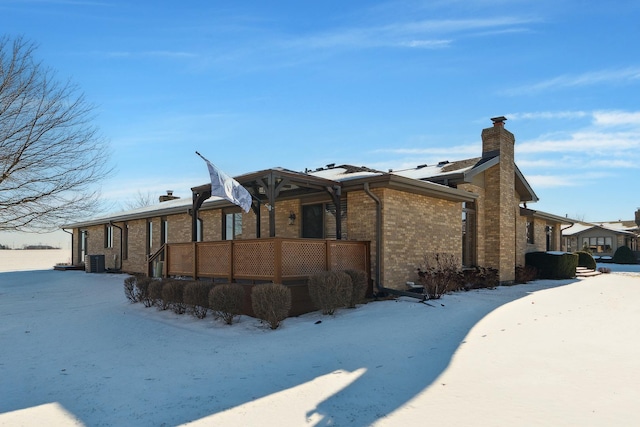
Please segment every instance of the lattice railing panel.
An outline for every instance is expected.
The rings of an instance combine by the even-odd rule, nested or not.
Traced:
[[[167,270],[169,275],[193,275],[193,244],[176,244],[174,245],[168,245],[167,250],[168,263],[169,263]]]
[[[230,241],[226,241],[222,242],[208,242],[198,243],[197,248],[197,257],[198,275],[205,276],[225,277],[231,275],[231,255],[232,253]]]
[[[309,276],[326,270],[326,245],[325,241],[289,241],[287,240],[282,242],[282,277],[293,276]]]
[[[276,242],[273,240],[253,240],[244,242],[238,240],[234,242],[234,249],[233,264],[234,276],[242,276],[247,277],[254,276],[256,277],[275,276],[275,266]]]
[[[368,256],[369,256],[366,244],[360,243],[355,244],[350,242],[329,242],[331,255],[330,266],[332,270],[340,270],[353,269],[365,271],[368,275]]]

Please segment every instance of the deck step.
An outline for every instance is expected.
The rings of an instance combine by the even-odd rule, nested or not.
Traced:
[[[601,274],[601,272],[591,269],[584,267],[577,267],[576,270],[576,277],[587,277],[596,276]]]

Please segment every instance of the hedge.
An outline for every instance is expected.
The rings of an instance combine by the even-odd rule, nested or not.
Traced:
[[[543,252],[530,252],[525,255],[526,264],[536,268],[537,270],[539,279],[563,279],[574,278],[576,275],[576,269],[578,265],[579,255],[570,253],[554,254]]]

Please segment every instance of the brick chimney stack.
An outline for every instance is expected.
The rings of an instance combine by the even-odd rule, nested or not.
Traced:
[[[515,271],[516,257],[513,245],[516,240],[515,232],[517,224],[516,218],[519,213],[518,199],[515,190],[515,169],[514,156],[515,136],[504,128],[505,116],[492,118],[493,126],[482,130],[482,158],[487,159],[499,158],[499,162],[485,171],[485,191],[486,197],[484,202],[485,222],[484,252],[486,266],[495,268],[499,270],[499,279],[501,283],[512,283],[515,278]]]
[[[482,143],[483,141],[482,154],[482,158],[494,157],[499,154],[501,155],[501,159],[508,158],[513,162],[514,154],[515,136],[504,127],[504,123],[507,119],[503,116],[491,118],[494,126],[482,130]]]
[[[159,202],[165,202],[170,200],[179,199],[179,197],[173,195],[173,190],[167,190],[167,194],[165,195],[161,195],[159,198]]]

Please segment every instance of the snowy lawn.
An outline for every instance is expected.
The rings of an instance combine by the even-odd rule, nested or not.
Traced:
[[[435,419],[439,425],[555,425],[639,425],[640,375],[640,273],[614,273],[581,280],[540,281],[525,285],[451,294],[429,306],[410,299],[374,302],[327,317],[316,313],[286,320],[275,332],[246,315],[230,327],[209,317],[203,320],[128,303],[123,294],[123,275],[91,274],[75,271],[0,272],[0,425],[172,426],[177,425],[379,426],[420,425]]]

